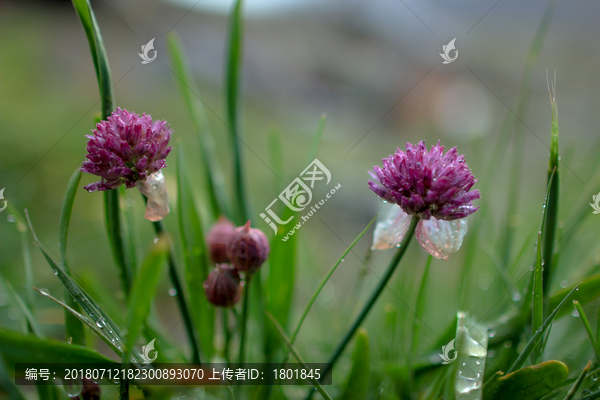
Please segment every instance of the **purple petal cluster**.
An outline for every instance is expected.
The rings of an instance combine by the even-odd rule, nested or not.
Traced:
[[[153,122],[151,116],[144,114],[140,115],[118,108],[105,120],[96,125],[93,135],[88,135],[89,140],[86,147],[88,153],[82,166],[81,171],[102,177],[100,181],[88,185],[83,188],[91,192],[114,189],[124,183],[127,188],[133,188],[138,181],[143,181],[151,174],[158,171],[166,166],[165,159],[173,147],[168,146],[172,131],[164,120]]]
[[[368,182],[370,189],[378,195],[382,200],[397,204],[409,215],[418,215],[421,219],[428,220],[432,217],[442,220],[450,221],[463,218],[475,212],[480,207],[474,207],[472,201],[481,197],[478,190],[470,191],[476,180],[465,161],[464,155],[458,155],[456,147],[443,154],[444,146],[440,146],[439,142],[428,151],[423,140],[415,146],[407,142],[406,153],[398,148],[396,153],[382,160],[383,168],[377,166],[373,167],[374,174],[370,172],[372,179]]]

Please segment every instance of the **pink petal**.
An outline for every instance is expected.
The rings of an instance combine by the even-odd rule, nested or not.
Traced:
[[[404,212],[399,206],[393,205],[383,221],[378,222],[374,231],[373,242],[371,250],[383,250],[391,248],[401,243],[410,226],[411,216]]]
[[[455,219],[451,221],[439,220],[432,217],[428,220],[421,220],[417,226],[415,236],[422,248],[434,257],[447,261],[450,254],[457,251],[460,247],[464,237],[467,232],[467,222],[466,218]]]

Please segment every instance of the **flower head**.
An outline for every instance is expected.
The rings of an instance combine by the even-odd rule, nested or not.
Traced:
[[[240,298],[240,284],[241,280],[237,271],[233,266],[226,264],[218,264],[214,270],[209,275],[207,279],[203,284],[206,296],[210,303],[216,306],[229,307],[238,302]]]
[[[250,228],[250,220],[243,226],[236,228],[230,238],[227,250],[227,255],[231,262],[238,271],[242,271],[251,274],[258,270],[268,257],[270,251],[270,247],[267,239],[264,233],[259,229]]]
[[[407,143],[406,154],[399,149],[396,153],[383,160],[383,168],[375,166],[368,185],[383,201],[398,204],[390,209],[385,220],[378,223],[374,232],[372,250],[388,249],[400,244],[408,231],[413,218],[419,218],[415,233],[415,237],[423,249],[438,259],[447,260],[450,254],[459,250],[467,230],[466,217],[479,209],[473,206],[472,201],[481,197],[478,190],[470,191],[476,180],[465,162],[463,154],[459,156],[455,147],[443,154],[444,147],[437,144],[428,152],[423,141],[415,146]]]
[[[93,135],[88,135],[89,140],[86,147],[88,153],[81,169],[84,172],[100,176],[101,180],[83,187],[90,192],[114,189],[124,183],[127,188],[133,188],[137,182],[143,181],[150,175],[160,170],[166,166],[165,158],[173,148],[168,145],[172,131],[164,120],[153,122],[151,116],[144,114],[140,115],[118,108],[106,120],[102,121],[96,125]]]
[[[479,208],[473,206],[472,201],[481,197],[478,190],[470,191],[476,180],[464,159],[464,155],[458,155],[456,147],[443,154],[444,146],[440,146],[439,142],[428,152],[423,140],[415,146],[407,142],[406,153],[399,149],[396,153],[383,160],[383,169],[378,166],[373,167],[374,173],[370,173],[372,178],[368,183],[371,190],[384,200],[399,205],[406,214],[418,216],[422,219],[428,220],[432,217],[443,220],[450,221],[465,217],[475,212]]]
[[[211,258],[214,263],[227,263],[230,261],[227,255],[227,246],[235,228],[234,224],[224,216],[220,216],[215,224],[211,228],[207,235],[206,240],[209,250]]]

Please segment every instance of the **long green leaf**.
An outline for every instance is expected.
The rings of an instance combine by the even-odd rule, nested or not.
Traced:
[[[209,272],[209,263],[200,216],[196,208],[191,190],[187,179],[184,158],[183,147],[180,142],[177,147],[177,213],[180,233],[183,250],[186,283],[190,297],[192,317],[202,345],[202,349],[206,359],[210,360],[215,352],[213,344],[215,320],[215,309],[207,300],[203,287],[203,282],[207,279]]]
[[[67,259],[67,245],[68,231],[74,202],[81,178],[82,173],[78,168],[72,175],[67,185],[67,189],[63,203],[60,220],[59,231],[59,237],[60,259],[66,272],[69,273],[69,269]],[[65,329],[67,338],[72,338],[72,343],[81,345],[85,345],[85,333],[81,322],[69,312],[65,309]],[[81,314],[81,308],[65,289],[65,294],[64,298],[67,305]]]
[[[243,164],[242,153],[240,147],[239,107],[240,77],[241,68],[242,64],[243,34],[242,0],[236,0],[230,15],[229,36],[226,78],[226,101],[227,117],[233,150],[234,166],[234,189],[237,212],[236,220],[238,225],[241,225],[248,220],[249,213],[243,173]]]
[[[178,87],[183,98],[185,106],[191,119],[193,127],[200,140],[201,161],[203,166],[209,200],[212,212],[213,220],[222,214],[228,215],[225,211],[226,199],[222,182],[223,181],[221,168],[216,157],[214,140],[212,136],[202,100],[198,96],[194,91],[197,86],[185,49],[179,35],[174,31],[167,35],[167,46],[174,75],[174,81]]]
[[[546,330],[550,325],[560,310],[568,300],[578,288],[578,285],[567,294],[559,304],[553,311],[546,319],[543,324],[541,328],[539,328],[528,342],[523,350],[517,359],[511,367],[508,372],[509,373],[513,372],[522,367],[522,366],[533,350],[535,346],[537,346],[540,341]]]
[[[24,316],[27,322],[29,329],[33,333],[38,337],[43,339],[44,336],[39,327],[35,318],[16,291],[13,288],[11,284],[7,280],[6,284],[11,294],[14,298],[16,302]]]
[[[166,259],[170,246],[168,237],[159,237],[159,240],[152,246],[141,267],[130,297],[128,305],[127,331],[124,352],[122,360],[128,364],[135,344],[138,339],[150,310],[151,304],[156,292],[160,278],[166,264]]]
[[[356,345],[353,357],[353,361],[351,370],[347,378],[343,393],[339,398],[341,400],[360,400],[364,399],[367,393],[368,389],[370,370],[369,343],[366,329],[360,328],[357,333]]]
[[[549,300],[549,305],[550,309],[555,309],[565,296],[577,286],[579,287],[577,294],[577,299],[582,306],[584,306],[589,303],[600,297],[600,273],[584,278],[582,282],[576,285],[572,285],[553,294]],[[561,309],[557,315],[557,318],[570,314],[571,310],[569,309]]]
[[[578,313],[588,337],[597,360],[600,364],[600,347],[594,338],[594,334],[586,314],[585,313],[583,308],[580,303],[576,299],[573,302],[575,308]]]
[[[552,110],[552,116],[551,139],[549,163],[547,177],[550,188],[548,195],[545,217],[545,228],[543,240],[543,254],[542,258],[544,261],[543,279],[544,291],[549,288],[551,278],[551,274],[554,268],[553,264],[555,240],[558,218],[560,174],[559,165],[560,161],[559,152],[559,132],[557,116],[556,91],[556,81],[555,79],[551,89],[550,82],[548,85]]]
[[[0,351],[9,366],[20,363],[114,363],[113,361],[94,350],[89,349],[84,347],[50,339],[40,339],[32,335],[28,335],[6,330],[0,330]]]
[[[0,353],[0,397],[5,395],[7,399],[12,400],[27,400],[27,399],[16,384],[14,378],[9,371],[3,358]]]
[[[576,380],[571,387],[564,400],[572,400],[574,397],[579,387],[585,378],[588,372],[591,367],[591,361],[590,359]]]
[[[35,241],[38,247],[51,268],[71,295],[89,316],[104,333],[108,337],[114,342],[116,347],[121,349],[123,345],[123,339],[119,328],[77,282],[66,273],[62,267],[56,264],[43,248],[41,243],[37,237],[33,228],[26,210],[26,217]],[[135,362],[140,361],[136,353]]]
[[[293,344],[291,344],[290,339],[286,334],[284,329],[281,325],[269,311],[265,311],[266,314],[276,328],[282,339],[287,345],[294,356],[298,361],[298,362],[302,364],[304,368],[308,368],[307,367],[305,362]],[[311,382],[319,393],[327,400],[332,400],[328,393],[324,389],[320,383],[318,379],[310,378]]]

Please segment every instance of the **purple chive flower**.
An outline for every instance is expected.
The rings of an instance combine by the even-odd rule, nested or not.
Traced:
[[[385,201],[397,204],[409,215],[416,215],[423,219],[428,220],[432,217],[448,221],[463,218],[475,212],[479,208],[473,206],[472,201],[481,197],[478,190],[470,191],[476,180],[465,161],[464,155],[457,155],[456,146],[443,155],[444,146],[440,146],[439,141],[428,153],[423,140],[415,146],[407,142],[406,153],[399,149],[395,154],[383,159],[383,169],[378,166],[373,167],[374,174],[370,173],[372,180],[368,183],[371,190]]]
[[[93,135],[88,135],[89,140],[86,147],[88,153],[81,169],[84,172],[100,176],[101,180],[83,187],[90,192],[114,189],[124,183],[127,188],[133,188],[137,182],[145,181],[148,176],[166,167],[165,159],[173,147],[168,146],[172,131],[164,120],[153,122],[151,116],[144,114],[140,115],[117,108],[107,120],[102,121],[96,125]]]
[[[416,228],[415,237],[423,249],[438,259],[447,260],[449,255],[458,250],[467,231],[467,223],[465,217],[475,212],[479,207],[474,207],[472,201],[481,197],[478,190],[470,191],[476,180],[465,162],[464,155],[458,155],[455,147],[443,154],[444,147],[437,144],[428,152],[423,141],[414,146],[408,142],[406,149],[406,153],[398,149],[396,153],[383,160],[383,168],[375,166],[370,174],[372,178],[368,183],[371,190],[377,194],[383,201],[397,204],[389,212],[385,220],[378,223],[374,232],[373,249],[387,249],[399,244],[403,239],[410,226],[410,221],[413,216],[418,216],[420,220]]]

